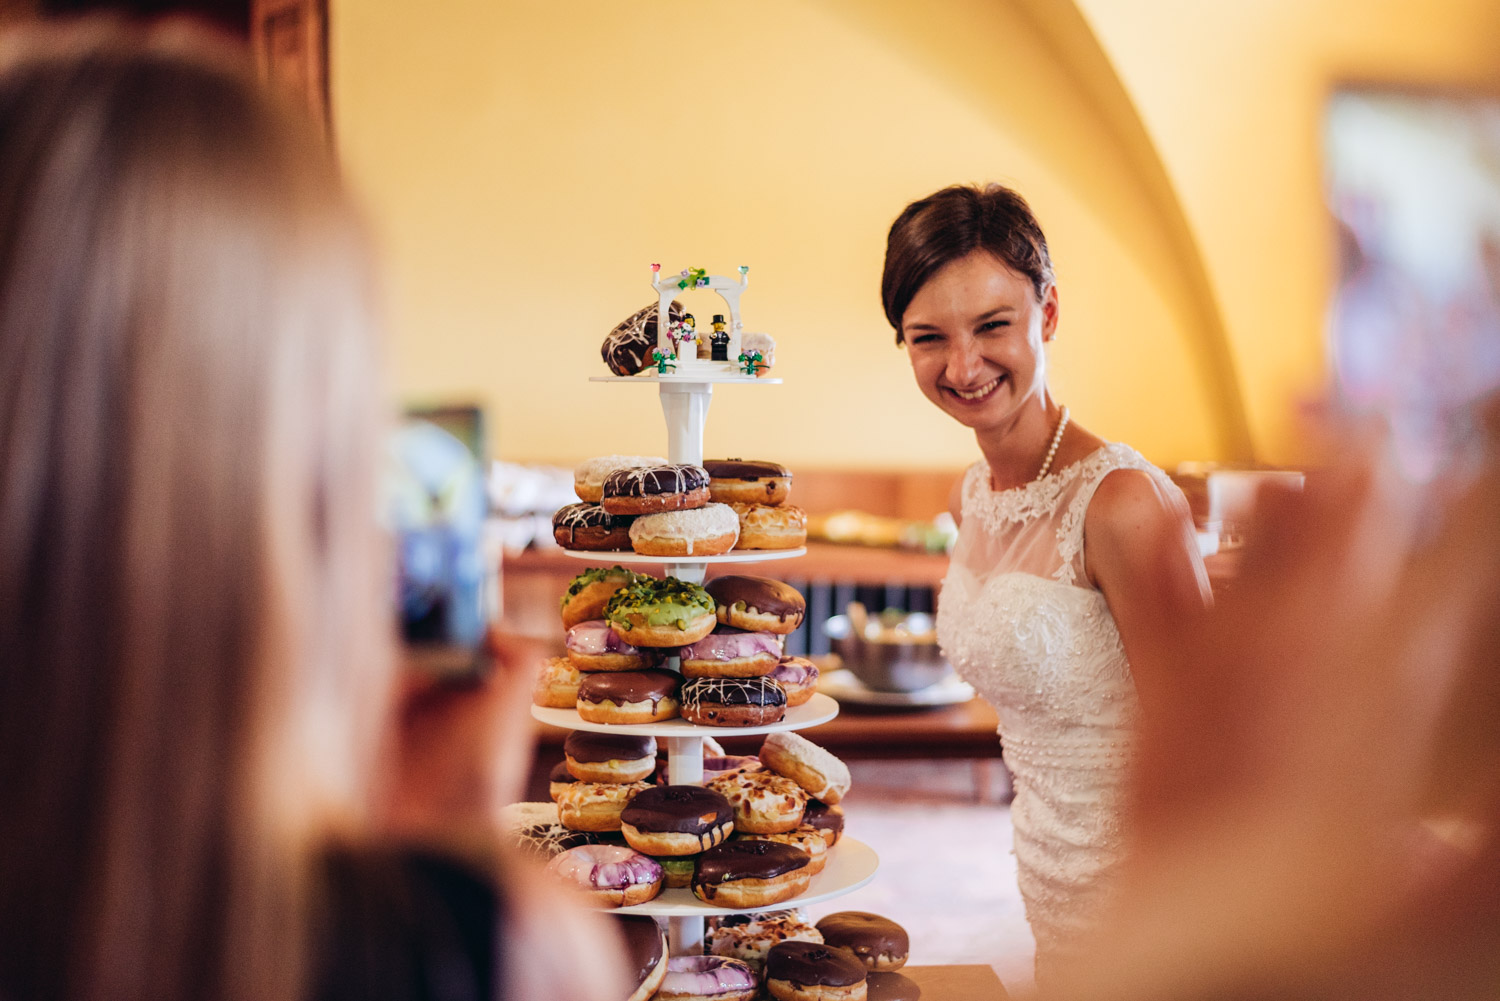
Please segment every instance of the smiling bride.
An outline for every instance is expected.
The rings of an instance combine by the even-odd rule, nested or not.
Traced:
[[[1046,347],[1058,331],[1059,299],[1045,237],[1024,199],[1008,188],[952,186],[908,206],[890,228],[882,281],[883,306],[900,345],[905,344],[919,390],[938,408],[975,433],[981,457],[956,484],[949,504],[961,528],[938,604],[938,635],[947,658],[997,711],[1004,759],[1014,778],[1013,824],[1019,883],[1037,945],[1038,981],[1069,959],[1101,916],[1124,847],[1124,797],[1136,723],[1151,710],[1155,665],[1148,649],[1155,624],[1200,610],[1210,595],[1186,503],[1176,485],[1129,446],[1106,441],[1081,427],[1048,392]]]

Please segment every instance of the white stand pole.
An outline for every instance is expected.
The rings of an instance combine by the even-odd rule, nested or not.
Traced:
[[[710,383],[686,382],[663,382],[659,384],[661,403],[667,425],[669,440],[669,462],[674,463],[701,464],[703,460],[703,432],[714,386]]]

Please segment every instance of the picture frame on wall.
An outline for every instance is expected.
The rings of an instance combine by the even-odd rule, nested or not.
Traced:
[[[328,74],[328,0],[251,0],[250,42],[260,74],[271,86],[286,93],[298,104],[305,107],[323,135],[331,137]]]

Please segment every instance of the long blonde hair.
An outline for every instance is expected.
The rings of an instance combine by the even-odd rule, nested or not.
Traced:
[[[375,522],[374,473],[381,412],[365,252],[333,164],[310,130],[259,92],[244,62],[180,28],[137,29],[100,22],[9,39],[0,52],[0,799],[0,997],[289,999],[303,992],[308,914],[320,851],[360,821],[389,699],[389,577]]]

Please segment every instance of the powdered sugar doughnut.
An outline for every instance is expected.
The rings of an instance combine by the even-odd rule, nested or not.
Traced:
[[[790,731],[768,734],[758,755],[766,767],[797,782],[813,798],[829,804],[837,804],[847,792],[852,781],[848,767],[837,757],[800,735]]]
[[[635,552],[647,555],[670,556],[720,555],[733,548],[739,536],[739,519],[733,510],[725,504],[710,503],[698,508],[641,516],[632,523],[630,530],[631,545]]]
[[[603,495],[603,484],[606,477],[617,470],[629,468],[664,465],[667,461],[661,457],[647,456],[609,455],[587,460],[575,467],[575,492],[583,501],[600,502]]]

